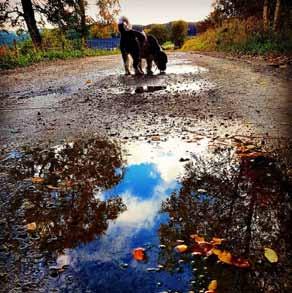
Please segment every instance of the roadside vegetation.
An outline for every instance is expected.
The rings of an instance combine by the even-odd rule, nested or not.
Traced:
[[[228,1],[222,0],[216,0],[214,6],[214,10],[207,19],[197,24],[198,36],[188,39],[184,44],[182,49],[186,51],[220,51],[255,55],[278,54],[292,54],[292,4],[286,0],[279,0],[271,1],[259,0],[253,1],[249,0],[244,2],[237,0]]]
[[[75,39],[71,40],[67,38],[57,29],[51,30],[44,30],[42,34],[42,49],[36,49],[31,39],[27,39],[26,41],[16,43],[12,46],[4,46],[0,47],[0,69],[9,69],[26,66],[43,61],[62,59],[77,58],[91,56],[96,56],[118,54],[121,52],[117,49],[113,50],[100,50],[88,48],[83,44],[81,39]]]

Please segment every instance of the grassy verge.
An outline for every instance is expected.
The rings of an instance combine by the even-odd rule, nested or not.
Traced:
[[[38,62],[51,60],[62,59],[78,58],[90,56],[98,56],[119,54],[121,52],[118,50],[103,50],[87,49],[79,50],[81,49],[58,50],[51,50],[39,51],[29,50],[28,52],[22,53],[21,52],[17,54],[12,50],[8,48],[0,50],[0,69],[10,69],[18,67],[24,67]]]
[[[188,51],[219,51],[236,53],[241,54],[263,55],[272,54],[291,54],[292,50],[292,31],[285,32],[285,34],[282,32],[276,34],[272,32],[266,33],[262,31],[261,24],[253,20],[241,21],[234,19],[218,28],[212,28],[201,34],[193,38],[187,40],[181,50]]]

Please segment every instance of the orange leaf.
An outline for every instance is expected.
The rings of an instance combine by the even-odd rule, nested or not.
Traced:
[[[205,292],[207,293],[216,293],[217,285],[218,287],[217,280],[212,280],[209,285],[208,287],[208,291]]]
[[[232,261],[232,256],[230,252],[226,251],[222,251],[218,249],[213,249],[212,251],[216,256],[217,254],[218,259],[222,262],[228,264],[233,264]]]
[[[32,180],[32,183],[36,184],[43,183],[45,181],[44,178],[38,177],[34,177],[30,180]]]
[[[211,244],[215,246],[216,245],[221,245],[224,240],[224,239],[213,237],[212,242],[211,240]]]
[[[35,231],[37,228],[37,226],[35,222],[31,223],[30,223],[26,225],[27,230],[33,232],[31,231]]]
[[[133,250],[133,256],[135,260],[140,261],[144,261],[146,258],[145,249],[143,248],[137,248]]]
[[[250,266],[250,264],[248,260],[241,258],[233,258],[232,260],[232,264],[237,267],[242,268],[249,268]]]
[[[191,235],[191,238],[195,240],[195,242],[197,242],[199,244],[205,243],[206,242],[204,238],[205,237],[201,237],[197,235]]]
[[[175,247],[175,251],[179,253],[183,253],[187,251],[188,250],[188,246],[184,244],[180,245],[178,245]]]

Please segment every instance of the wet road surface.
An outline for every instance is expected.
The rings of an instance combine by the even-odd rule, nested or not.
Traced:
[[[190,292],[291,292],[292,282],[291,224],[292,168],[291,121],[292,101],[290,81],[269,72],[262,72],[249,65],[195,54],[171,53],[167,74],[148,77],[123,77],[120,56],[102,57],[43,64],[6,73],[1,81],[2,96],[1,100],[0,209],[0,264],[1,292]]]

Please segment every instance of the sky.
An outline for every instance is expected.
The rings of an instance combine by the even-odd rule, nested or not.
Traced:
[[[203,20],[211,11],[211,4],[212,0],[121,0],[121,11],[120,15],[127,16],[132,24],[141,24],[143,25],[155,23],[165,23],[170,21],[182,19],[188,21],[196,21]],[[95,18],[96,13],[96,9],[93,5],[89,5],[88,10],[88,14]],[[96,0],[88,0],[89,4],[92,4],[96,2]]]

